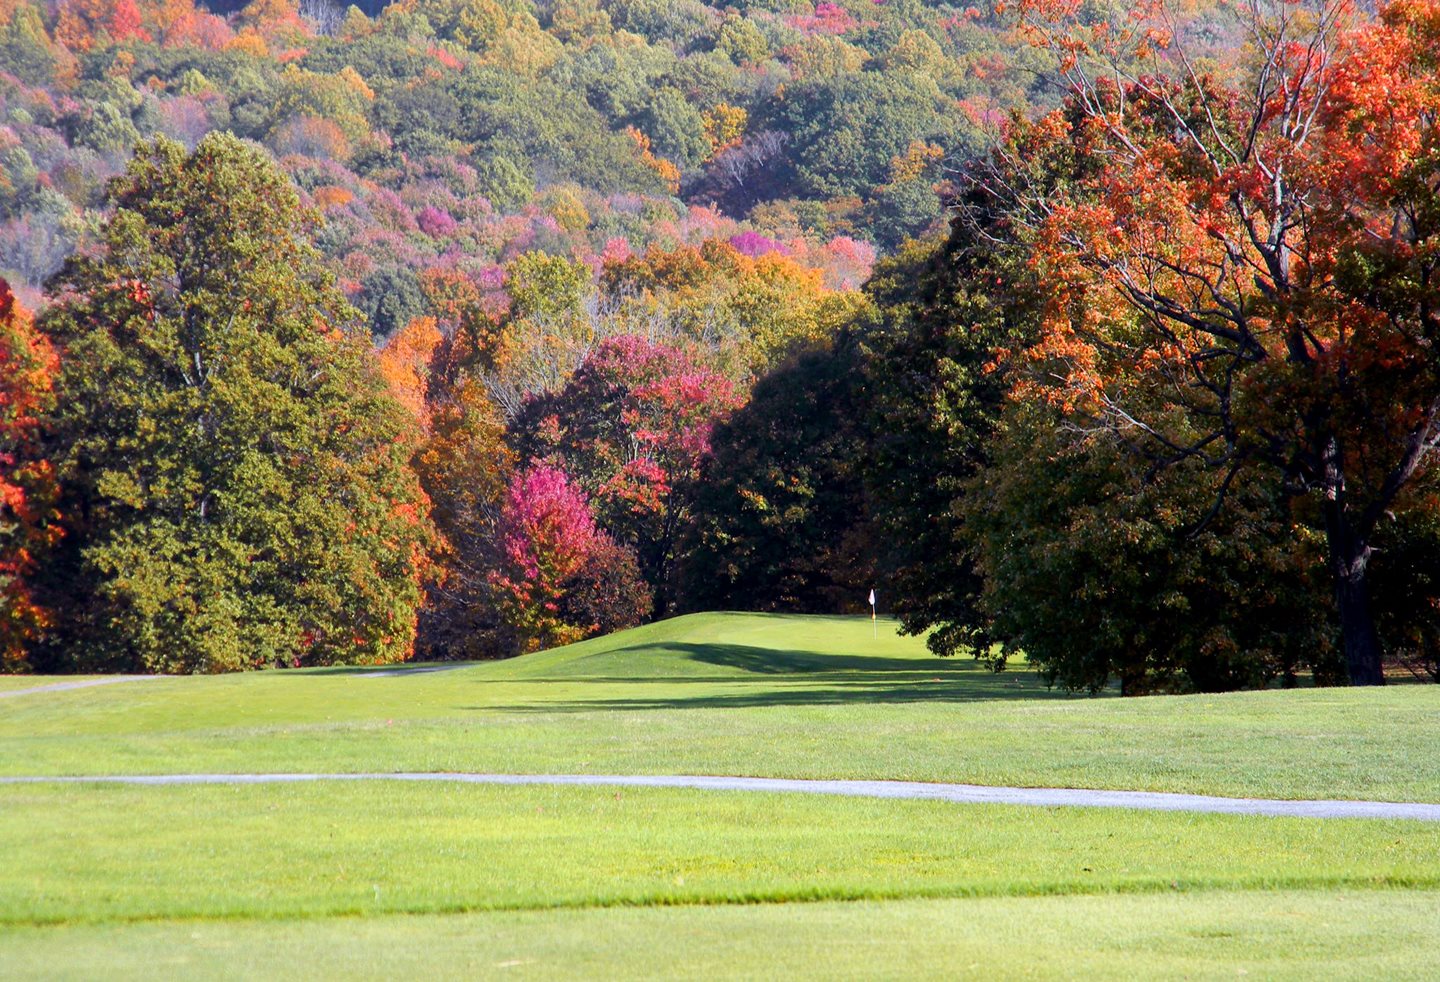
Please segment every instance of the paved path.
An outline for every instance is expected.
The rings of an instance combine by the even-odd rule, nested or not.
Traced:
[[[47,692],[70,690],[117,683],[146,681],[170,677],[163,675],[118,675],[92,679],[51,683],[22,689],[0,691],[0,699]],[[473,666],[470,661],[451,664],[370,670],[355,674],[363,678],[385,678],[446,671]]]
[[[122,675],[93,679],[54,683],[16,690],[0,691],[0,699],[46,692],[70,690],[117,683],[155,680],[168,677],[163,675]]]
[[[523,775],[428,772],[424,773],[278,774],[193,774],[120,776],[0,777],[0,784],[63,783],[110,783],[136,785],[254,784],[343,781],[451,782],[502,785],[547,785],[685,788],[736,791],[808,793],[858,797],[936,800],[965,803],[991,803],[1050,807],[1067,806],[1321,818],[1371,818],[1440,821],[1440,804],[1341,800],[1291,800],[1223,797],[1157,792],[998,787],[958,784],[887,781],[786,779],[711,776]]]

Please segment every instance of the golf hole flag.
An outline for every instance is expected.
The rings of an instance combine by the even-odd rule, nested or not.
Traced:
[[[876,622],[876,596],[873,587],[869,593],[868,601],[872,609],[872,637],[876,635],[878,628]]]

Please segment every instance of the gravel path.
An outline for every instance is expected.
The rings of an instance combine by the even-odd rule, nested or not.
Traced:
[[[16,690],[0,691],[0,699],[46,692],[61,691],[127,682],[147,681],[168,677],[161,675],[122,675],[95,679],[54,683]]]
[[[192,774],[123,776],[0,777],[0,784],[65,783],[108,783],[138,785],[253,784],[343,781],[453,782],[504,785],[546,785],[683,788],[734,791],[804,793],[877,798],[938,800],[965,803],[991,803],[1051,807],[1092,807],[1318,818],[1368,818],[1440,821],[1440,804],[1341,800],[1292,800],[1222,797],[1172,793],[1046,788],[1024,788],[894,781],[820,780],[708,776],[528,775],[465,773],[353,773],[349,774]]]

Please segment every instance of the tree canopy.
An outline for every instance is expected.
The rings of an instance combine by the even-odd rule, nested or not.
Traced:
[[[192,153],[164,138],[144,146],[111,192],[114,208],[97,253],[72,258],[51,286],[56,298],[40,325],[61,351],[59,386],[66,394],[44,421],[48,453],[58,474],[65,535],[37,580],[47,605],[61,612],[35,658],[37,667],[210,671],[269,665],[375,662],[402,659],[409,653],[431,531],[427,503],[407,465],[414,434],[370,362],[351,309],[303,235],[306,219],[294,189],[261,151],[228,136],[209,136]]]

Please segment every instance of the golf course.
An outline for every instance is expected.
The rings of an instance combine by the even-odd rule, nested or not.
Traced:
[[[938,659],[887,621],[837,617],[703,613],[506,661],[117,680],[35,677],[0,678],[0,977],[477,977],[875,977],[928,975],[1426,978],[1440,948],[1440,822],[1386,818],[1306,818],[1115,807],[1037,806],[760,789],[487,783],[508,775],[606,777],[718,776],[1159,792],[1239,798],[1440,803],[1440,709],[1431,686],[1282,690],[1156,698],[1078,697],[1047,689],[1023,664],[996,675],[966,659]],[[27,780],[207,775],[205,784]]]

